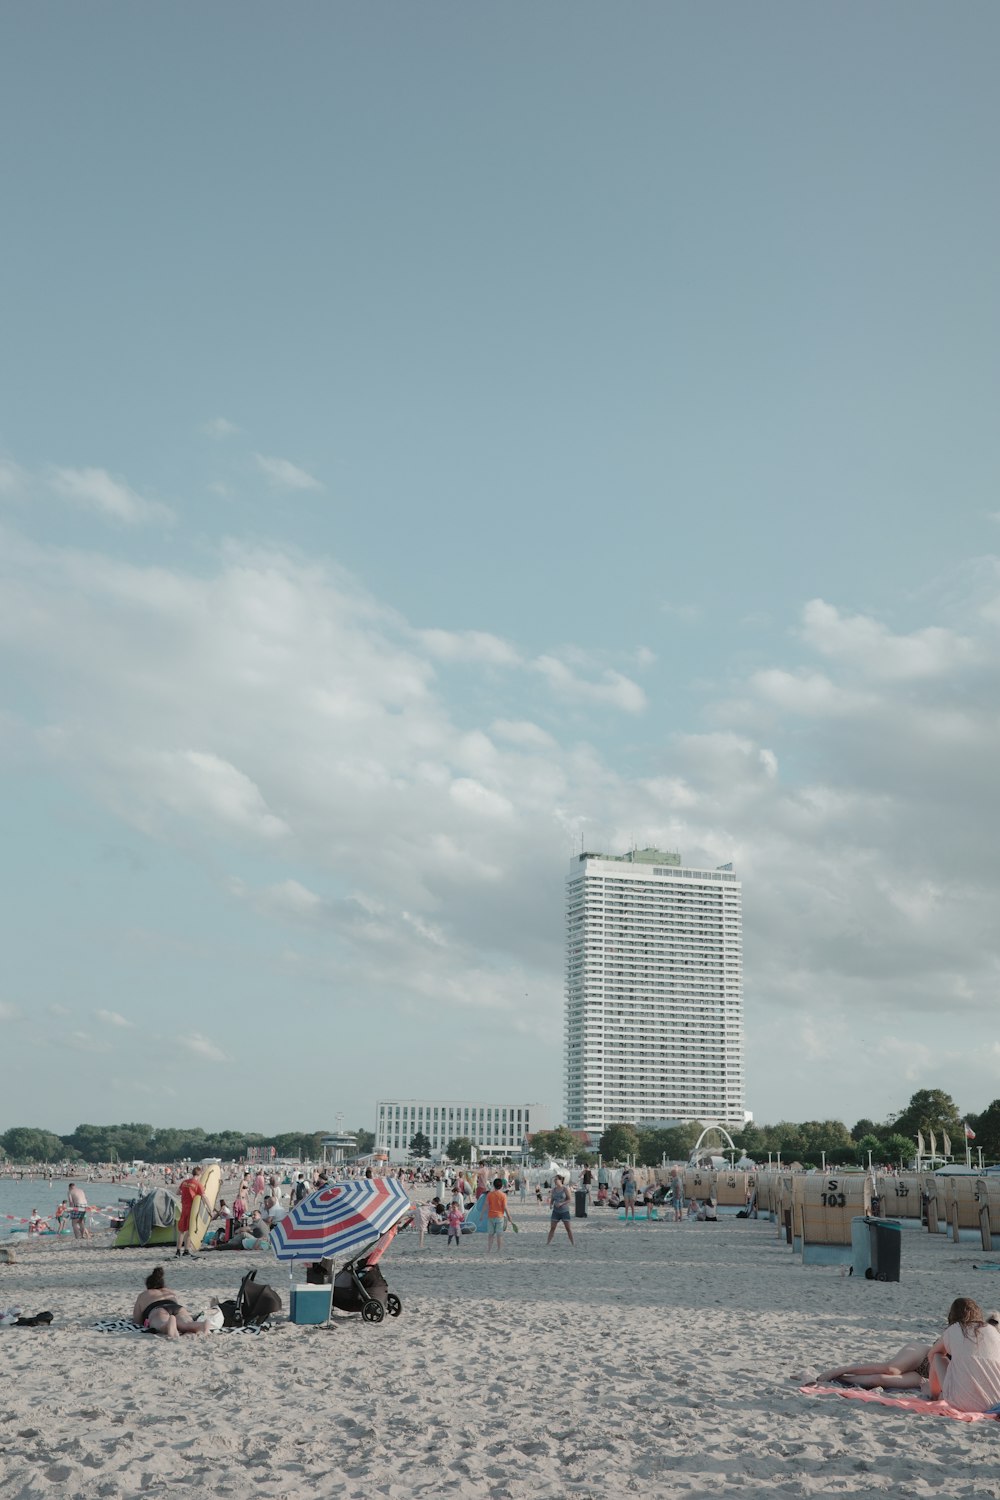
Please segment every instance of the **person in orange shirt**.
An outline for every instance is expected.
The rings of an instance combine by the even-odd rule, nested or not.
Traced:
[[[507,1197],[503,1190],[503,1179],[498,1177],[493,1180],[492,1190],[487,1193],[487,1213],[488,1229],[487,1254],[495,1243],[498,1254],[502,1245],[502,1237],[507,1223],[511,1223],[507,1203]]]
[[[205,1196],[200,1179],[201,1167],[194,1167],[190,1176],[182,1181],[179,1186],[181,1201],[181,1210],[178,1226],[178,1235],[176,1255],[190,1254],[189,1237],[191,1214],[195,1199]]]

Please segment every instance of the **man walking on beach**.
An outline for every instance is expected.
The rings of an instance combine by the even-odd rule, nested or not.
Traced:
[[[196,1198],[205,1198],[201,1182],[201,1167],[192,1168],[191,1175],[180,1183],[179,1188],[181,1199],[181,1211],[178,1226],[177,1256],[191,1253],[189,1243],[191,1214]]]
[[[90,1240],[92,1236],[86,1221],[86,1213],[88,1206],[88,1202],[85,1191],[72,1182],[68,1189],[68,1203],[70,1210],[71,1225],[74,1237],[81,1240]]]

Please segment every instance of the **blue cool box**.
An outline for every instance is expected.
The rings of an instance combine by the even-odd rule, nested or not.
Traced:
[[[309,1285],[307,1286],[293,1286],[291,1290],[290,1307],[290,1321],[297,1324],[321,1324],[328,1321],[331,1311],[332,1287],[328,1285]]]

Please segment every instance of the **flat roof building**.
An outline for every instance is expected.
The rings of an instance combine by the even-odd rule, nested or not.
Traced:
[[[460,1137],[467,1137],[479,1154],[500,1157],[521,1156],[526,1136],[547,1127],[546,1112],[540,1104],[516,1102],[489,1106],[478,1101],[452,1101],[433,1099],[385,1100],[377,1102],[375,1150],[385,1150],[394,1164],[405,1161],[411,1157],[410,1142],[416,1134],[423,1134],[430,1142],[430,1156],[437,1157],[446,1153],[449,1142]]]
[[[729,864],[714,870],[685,868],[678,854],[647,848],[619,856],[587,852],[573,858],[567,880],[566,1030],[567,1126],[599,1133],[611,1123],[664,1119],[717,1121],[742,1127],[744,1114],[741,884]]]

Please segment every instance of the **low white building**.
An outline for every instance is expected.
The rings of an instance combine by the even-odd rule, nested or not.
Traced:
[[[546,1110],[539,1104],[518,1102],[487,1106],[481,1102],[432,1099],[380,1100],[376,1106],[375,1151],[385,1151],[394,1164],[410,1159],[410,1141],[419,1133],[430,1141],[430,1155],[437,1158],[446,1152],[449,1141],[466,1136],[480,1154],[501,1158],[521,1155],[526,1135],[549,1128]]]

